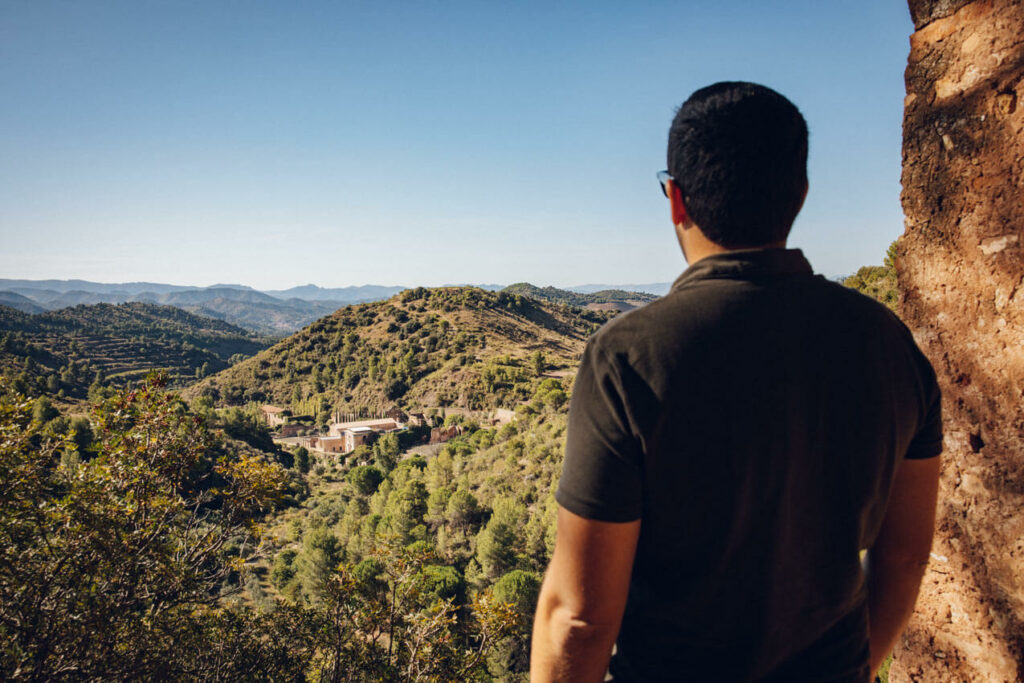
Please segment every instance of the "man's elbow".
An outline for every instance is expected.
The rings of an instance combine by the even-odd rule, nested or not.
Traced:
[[[606,642],[612,643],[617,635],[620,619],[608,614],[600,606],[572,605],[559,599],[553,595],[543,596],[538,605],[537,619],[544,622],[545,628],[551,640],[563,648],[572,650]]]
[[[613,641],[617,635],[619,625],[618,621],[595,610],[589,612],[569,609],[563,605],[552,610],[552,623],[560,633],[564,634],[564,640],[568,642],[590,642]]]
[[[541,602],[538,606],[534,628],[531,658],[531,680],[546,683],[557,681],[599,681],[603,679],[618,630],[618,623],[585,614],[553,601]]]
[[[898,548],[872,548],[868,554],[868,567],[877,570],[881,568],[898,571],[902,573],[923,573],[930,560],[931,544],[906,545]]]

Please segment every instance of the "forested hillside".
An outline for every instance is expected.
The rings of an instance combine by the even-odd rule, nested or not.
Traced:
[[[334,410],[356,413],[381,410],[397,404],[404,407],[457,406],[470,409],[511,408],[530,398],[545,374],[573,370],[586,340],[610,315],[508,293],[466,287],[407,290],[386,301],[345,307],[256,355],[187,389],[187,396],[207,395],[221,405],[243,405],[258,401],[289,407],[297,414],[313,414],[323,421]]]
[[[4,616],[17,620],[32,610],[30,599],[51,600],[55,590],[68,599],[48,609],[49,630],[32,627],[3,634],[0,674],[11,679],[54,676],[69,665],[88,677],[228,678],[274,680],[526,680],[530,619],[554,538],[554,487],[559,473],[572,371],[586,337],[608,316],[520,297],[467,288],[410,291],[386,303],[352,307],[241,364],[259,369],[259,359],[281,358],[292,382],[311,389],[314,371],[329,388],[375,401],[433,400],[453,387],[469,405],[514,407],[515,419],[501,427],[482,428],[468,412],[448,416],[463,432],[443,445],[414,448],[416,441],[390,434],[345,456],[279,450],[249,409],[214,407],[213,392],[222,378],[247,368],[231,368],[189,390],[190,407],[151,383],[100,402],[90,419],[60,417],[44,397],[26,405],[8,390],[0,414],[0,430],[24,436],[6,442],[0,453],[15,482],[29,466],[39,487],[17,492],[25,507],[49,510],[32,532],[21,533],[22,514],[8,507],[0,522],[19,539],[8,554],[30,553],[34,563],[0,579]],[[329,362],[337,352],[335,363],[368,369],[353,388],[334,385]],[[98,529],[76,538],[67,532],[87,519],[100,520]],[[174,548],[196,553],[202,568],[175,560]],[[144,540],[158,527],[173,544],[149,546]],[[68,478],[79,482],[58,499],[49,497]],[[147,507],[168,512],[161,523],[140,511]],[[108,536],[117,540],[116,553],[101,554]],[[16,586],[30,586],[23,600]],[[323,345],[340,338],[340,349]],[[133,493],[129,482],[145,483]]]
[[[317,613],[334,611],[342,598],[352,615],[340,628],[339,658],[322,664],[329,669],[339,663],[359,669],[345,680],[407,680],[423,669],[447,681],[468,670],[482,680],[525,680],[528,666],[528,636],[535,600],[554,540],[556,504],[553,495],[559,473],[572,377],[585,341],[611,315],[508,293],[468,288],[410,289],[388,301],[345,308],[244,362],[188,389],[195,406],[271,401],[300,412],[319,411],[321,424],[331,410],[355,412],[398,404],[406,407],[457,406],[469,411],[450,414],[446,424],[459,424],[462,434],[440,446],[417,446],[415,435],[388,435],[343,457],[295,449],[295,462],[307,462],[311,496],[299,506],[265,520],[267,557],[249,562],[250,577],[244,581],[246,603],[268,611],[280,604]],[[515,418],[502,426],[483,427],[476,418],[499,406],[514,410]],[[423,638],[466,643],[463,655],[446,648],[422,649]],[[458,619],[445,626],[441,617]]]
[[[443,650],[431,653],[405,649],[431,631],[431,616],[441,610],[460,619],[440,632],[459,641],[476,637],[485,626],[478,615],[480,608],[505,610],[501,637],[489,642],[477,672],[481,680],[527,680],[529,628],[541,579],[553,547],[557,506],[553,496],[560,472],[570,380],[544,379],[531,400],[519,407],[515,421],[498,428],[482,428],[466,419],[464,434],[423,456],[400,452],[398,442],[384,439],[347,457],[320,456],[310,474],[311,497],[300,506],[266,521],[268,563],[256,562],[246,588],[253,603],[269,609],[277,601],[316,610],[332,603],[339,582],[346,587],[349,608],[356,614],[346,626],[350,662],[365,668],[350,680],[401,680],[418,667],[435,667],[436,671],[456,672],[459,658]],[[396,633],[396,652],[388,652],[386,633]],[[398,619],[384,618],[397,611]]]
[[[38,393],[83,398],[91,385],[119,385],[139,379],[152,370],[165,370],[172,383],[180,385],[225,368],[231,364],[266,347],[269,342],[245,330],[220,320],[193,314],[174,307],[140,303],[84,305],[33,315],[0,305],[0,373],[14,380],[19,391],[34,395]]]
[[[629,310],[659,298],[649,293],[612,289],[602,290],[591,293],[582,293],[550,287],[538,287],[529,283],[515,283],[501,290],[507,293],[520,295],[542,300],[599,310]]]

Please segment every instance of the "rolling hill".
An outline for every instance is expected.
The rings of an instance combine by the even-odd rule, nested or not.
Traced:
[[[526,282],[510,285],[502,290],[511,294],[526,296],[541,300],[598,310],[613,310],[622,312],[634,309],[658,298],[654,295],[649,293],[616,289],[606,289],[588,293],[583,293],[551,287],[539,287]]]
[[[215,287],[198,290],[189,290],[154,296],[144,293],[137,295],[138,300],[175,306],[201,315],[220,319],[262,334],[286,335],[319,318],[329,314],[346,304],[346,302],[323,300],[312,301],[295,298],[283,300],[255,290],[226,287]]]
[[[44,312],[46,309],[40,306],[28,298],[14,292],[8,291],[0,291],[0,305],[6,306],[22,312],[32,314]]]
[[[544,301],[508,292],[494,292],[468,287],[406,290],[386,301],[345,307],[237,365],[187,388],[186,395],[209,395],[223,405],[241,405],[255,401],[290,407],[294,413],[324,416],[335,410],[356,412],[385,409],[396,404],[403,407],[456,406],[471,409],[513,407],[530,396],[544,375],[574,369],[587,337],[613,314]]]
[[[252,355],[267,346],[269,341],[224,321],[197,315],[174,307],[135,302],[131,303],[82,305],[33,315],[0,305],[0,373],[15,377],[43,392],[81,398],[97,378],[108,384],[123,384],[156,369],[166,370],[172,382],[180,385],[201,375],[226,368],[241,357]]]
[[[587,284],[568,287],[566,289],[574,292],[585,293],[594,293],[606,290],[615,289],[623,290],[631,292],[640,292],[650,294],[657,296],[664,296],[671,288],[672,282],[660,282],[658,283],[609,285],[607,284]]]

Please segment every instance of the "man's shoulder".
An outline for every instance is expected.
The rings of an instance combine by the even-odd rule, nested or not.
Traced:
[[[635,344],[638,339],[642,339],[665,325],[667,319],[678,317],[678,301],[673,300],[672,293],[642,306],[620,314],[600,327],[590,338],[590,344],[607,354],[613,354],[626,350]]]
[[[603,325],[591,338],[591,343],[604,354],[612,356],[646,346],[656,339],[664,341],[666,337],[681,336],[710,326],[729,325],[729,310],[737,300],[749,295],[756,296],[753,290],[745,291],[734,281],[724,278],[719,280],[700,280],[675,288],[666,295],[641,307],[621,314]],[[895,312],[873,298],[819,275],[809,275],[800,278],[798,285],[788,287],[784,296],[791,297],[790,306],[807,307],[808,316],[825,315],[846,320],[850,327],[876,331],[889,330],[893,337],[913,343],[912,334]]]
[[[620,372],[628,367],[645,377],[662,372],[666,363],[673,364],[681,358],[680,352],[684,345],[695,343],[701,339],[701,334],[693,332],[702,327],[707,317],[699,300],[689,291],[674,291],[641,307],[621,314],[606,323],[593,334],[588,343],[594,362],[619,368]]]
[[[899,336],[905,340],[913,342],[913,335],[907,326],[891,308],[872,297],[840,283],[818,276],[819,285],[826,294],[834,299],[844,312],[860,316],[866,321],[892,329]]]

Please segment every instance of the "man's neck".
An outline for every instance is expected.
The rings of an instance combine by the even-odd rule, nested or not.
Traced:
[[[687,225],[676,225],[677,237],[687,263],[692,266],[699,261],[710,256],[736,251],[745,251],[765,249],[786,248],[786,240],[754,247],[728,248],[711,241],[696,224],[689,222]]]

